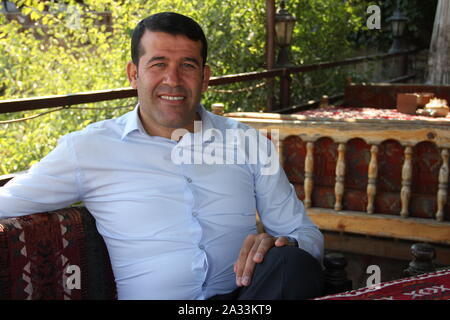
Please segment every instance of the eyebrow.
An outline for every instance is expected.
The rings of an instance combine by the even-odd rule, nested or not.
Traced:
[[[193,63],[197,65],[198,66],[200,66],[200,63],[197,59],[193,58],[187,57],[183,59],[186,61],[188,61]]]
[[[163,56],[157,56],[153,57],[146,62],[146,65],[148,65],[153,62],[156,61],[167,60],[167,58]]]
[[[167,57],[163,56],[156,56],[151,58],[147,61],[146,65],[148,65],[153,62],[156,61],[163,61],[167,60]],[[198,66],[200,66],[200,62],[197,59],[189,57],[185,57],[184,59],[183,57],[183,61],[188,61],[193,63],[197,65]]]

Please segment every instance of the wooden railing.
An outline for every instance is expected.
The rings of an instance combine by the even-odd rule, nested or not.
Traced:
[[[450,143],[450,126],[448,121],[410,121],[370,119],[364,120],[349,119],[337,120],[313,118],[301,115],[291,115],[248,113],[228,113],[227,116],[247,124],[257,129],[263,129],[270,133],[277,129],[279,138],[278,146],[282,164],[286,165],[286,156],[291,157],[284,149],[289,138],[302,147],[304,156],[295,158],[298,173],[304,176],[303,181],[292,181],[310,216],[321,229],[326,230],[416,241],[423,241],[450,245],[449,155]],[[379,213],[374,205],[377,195],[383,191],[377,189],[377,182],[384,178],[379,172],[380,160],[379,150],[387,141],[400,145],[403,152],[403,163],[401,167],[401,186],[398,194],[394,195],[400,204],[397,212]],[[428,185],[428,189],[438,191],[433,195],[425,195],[413,193],[413,162],[420,160],[413,158],[415,148],[425,143],[430,145],[440,163],[436,179],[436,185]],[[367,146],[365,150],[369,150],[369,159],[366,170],[366,184],[362,190],[348,190],[345,179],[347,171],[357,170],[349,165],[348,159],[362,158],[363,154],[355,155],[349,154],[349,146],[355,139],[362,140]],[[324,201],[315,200],[320,204],[314,204],[314,193],[316,186],[315,179],[331,173],[323,165],[335,166],[330,180],[335,182],[327,186],[329,195],[334,199],[334,203],[323,205]],[[411,212],[413,197],[416,202],[420,199],[430,196],[437,209],[429,214],[430,218],[421,217],[419,213]],[[315,147],[324,139],[332,140],[327,150],[336,150],[335,163],[329,161],[325,163],[320,154],[315,155]],[[344,196],[363,197],[365,205],[344,206]],[[430,182],[416,179],[416,183],[426,186]]]
[[[351,58],[339,61],[319,63],[286,68],[281,68],[269,70],[221,76],[217,77],[212,77],[209,83],[210,86],[215,86],[259,80],[278,78],[280,79],[279,105],[272,107],[273,111],[280,113],[291,113],[305,108],[309,108],[319,104],[319,97],[310,97],[317,98],[315,102],[302,102],[296,105],[291,105],[291,89],[292,75],[302,73],[373,61],[381,60],[397,57],[403,57],[403,74],[393,79],[386,79],[386,82],[396,82],[405,81],[414,77],[414,74],[408,74],[407,65],[408,56],[412,55],[420,51],[416,49],[395,53],[377,54],[375,55]],[[119,88],[121,89],[105,90],[64,95],[20,99],[0,100],[0,113],[7,113],[47,108],[64,107],[73,105],[121,99],[137,96],[136,90],[131,88]],[[338,94],[330,98],[330,101],[341,99],[344,94]]]

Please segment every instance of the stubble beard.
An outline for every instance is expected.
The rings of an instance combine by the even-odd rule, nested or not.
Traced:
[[[153,96],[151,100],[148,104],[144,104],[140,103],[140,114],[141,122],[143,119],[147,120],[144,126],[148,132],[151,128],[147,126],[154,126],[155,124],[161,128],[164,128],[173,130],[183,128],[187,129],[193,126],[196,116],[197,108],[200,102],[199,98],[192,102],[194,105],[181,104],[178,106],[173,106],[167,105],[156,96]]]

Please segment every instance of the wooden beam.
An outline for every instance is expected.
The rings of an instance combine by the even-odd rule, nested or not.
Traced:
[[[325,245],[325,249],[329,251],[347,252],[349,253],[395,259],[409,261],[413,259],[411,251],[411,246],[417,242],[385,238],[381,238],[366,236],[351,234],[326,231],[322,231],[324,236]],[[432,244],[436,251],[436,258],[434,262],[441,265],[450,265],[450,247],[448,246],[438,245]]]
[[[275,56],[276,52],[275,43],[275,10],[276,12],[275,4],[275,0],[266,0],[266,9],[267,13],[266,20],[266,60],[267,70],[272,70],[275,66]],[[267,78],[267,91],[266,112],[270,112],[273,110],[274,100],[274,94],[273,96],[274,88],[274,78]]]
[[[409,50],[393,53],[389,53],[377,54],[352,58],[348,58],[343,60],[335,61],[331,61],[299,66],[289,68],[289,72],[292,73],[306,72],[310,71],[321,70],[335,67],[348,65],[378,60],[382,60],[399,56],[403,56],[407,54],[412,54],[421,50],[419,49],[412,49],[414,50]]]
[[[27,98],[6,100],[0,101],[0,113],[4,113],[39,109],[73,105],[87,103],[97,102],[109,100],[122,99],[137,96],[137,90],[130,88],[119,88],[121,89],[104,90],[89,92],[83,92],[74,94]]]
[[[275,4],[275,0],[266,0],[267,19],[266,26],[267,41],[266,48],[266,57],[267,69],[270,70],[274,68],[275,64],[275,10],[276,12]]]
[[[429,219],[407,218],[403,218],[396,216],[377,214],[368,215],[363,213],[351,211],[341,211],[337,212],[331,209],[315,208],[308,208],[307,213],[312,220],[320,229],[332,231],[352,233],[372,236],[392,238],[446,244],[450,244],[450,222],[439,222]]]
[[[369,144],[378,144],[393,137],[403,145],[413,146],[420,142],[427,141],[433,142],[440,148],[450,148],[449,124],[444,121],[436,121],[414,120],[406,121],[390,119],[345,119],[317,118],[301,115],[288,115],[256,113],[230,113],[226,116],[236,119],[257,129],[264,129],[268,130],[277,129],[280,131],[280,136],[298,135],[303,141],[315,141],[320,138],[325,136],[330,137],[337,143],[344,143],[356,137],[361,138]]]

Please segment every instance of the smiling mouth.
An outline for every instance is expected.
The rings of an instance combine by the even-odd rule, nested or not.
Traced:
[[[183,96],[173,96],[161,95],[160,98],[164,100],[171,101],[181,101],[185,99],[185,97]]]

